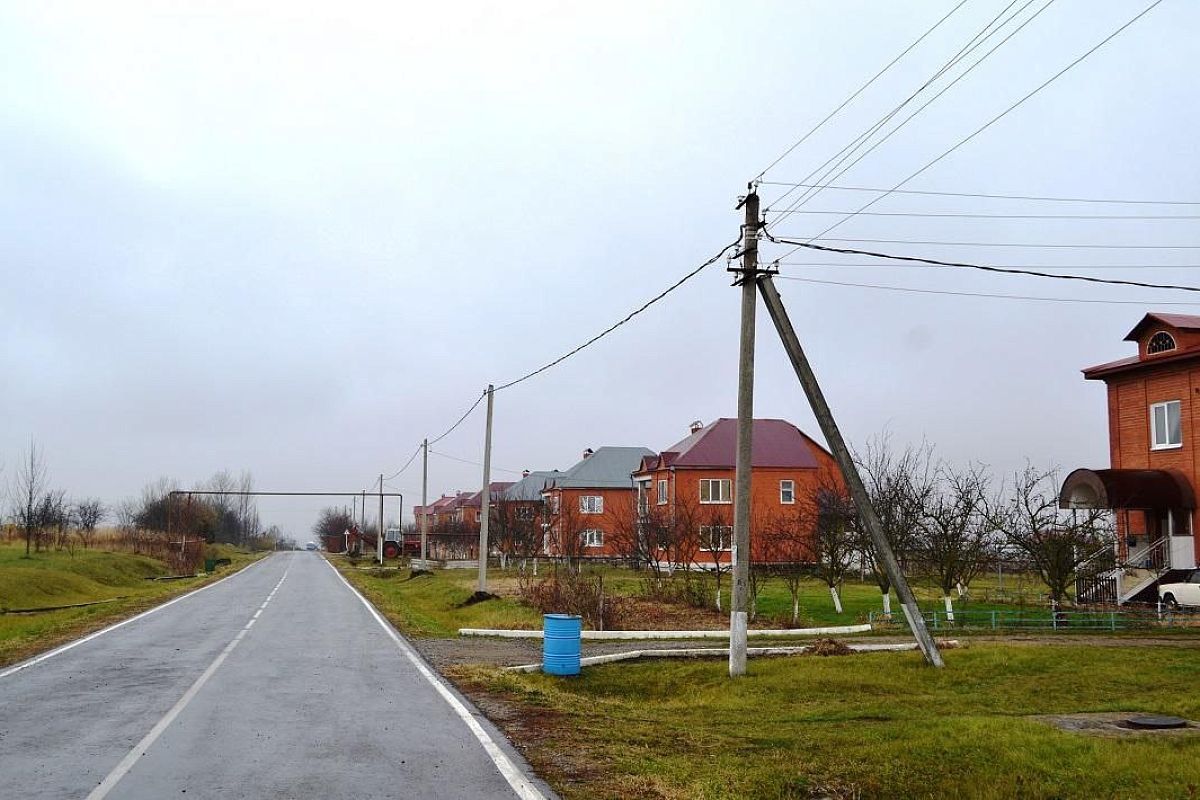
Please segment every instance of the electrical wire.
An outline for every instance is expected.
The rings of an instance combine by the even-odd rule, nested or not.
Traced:
[[[818,241],[837,242],[930,245],[937,246],[1004,247],[1030,248],[1095,249],[1126,249],[1137,250],[1176,249],[1200,249],[1200,245],[1164,245],[1160,244],[1144,245],[1073,243],[1024,243],[1002,242],[952,241],[867,238],[818,237],[806,238],[806,242]],[[781,260],[793,254],[797,250],[793,250],[783,256]]]
[[[1131,199],[1063,197],[1049,196],[996,194],[906,189],[892,189],[893,194],[1011,200],[1052,202],[1105,204],[1156,205],[1178,205],[1195,206],[1200,205],[1200,201]],[[887,188],[827,184],[825,188],[840,191],[875,192],[888,192]],[[758,182],[763,185],[809,187],[815,187],[819,184],[796,183],[763,180]]]
[[[854,148],[843,156],[818,179],[821,185],[814,189],[805,190],[801,197],[789,205],[789,210],[805,204],[824,190],[824,185],[835,181],[873,152],[980,65],[1045,11],[1056,0],[1048,0],[1041,7],[917,109],[849,163],[844,163],[891,118],[891,114],[863,139],[855,144]],[[955,64],[1019,16],[1034,0],[1029,0],[996,28],[981,39],[966,52],[955,58],[944,70]],[[902,105],[906,104],[943,72],[936,75]]]
[[[944,290],[922,289],[900,286],[815,279],[783,275],[775,275],[779,279],[813,284],[872,289],[906,293],[1027,301],[1090,304],[1181,306],[1200,306],[1200,302],[1168,301],[1119,300],[1053,297],[984,293]]]
[[[430,453],[449,460],[480,467],[483,466],[482,462],[478,462],[458,457],[430,449]],[[522,474],[521,471],[502,468],[492,465],[491,469],[495,471],[513,474]]]
[[[798,140],[756,175],[756,181],[799,147],[892,67],[939,27],[965,4],[967,0],[961,0],[952,9],[906,48],[890,62],[880,70]]]
[[[1002,264],[996,266],[1001,266],[1018,269],[1085,269],[1120,270],[1131,269],[1135,270],[1148,269],[1200,269],[1200,264],[1172,265],[1150,264],[1126,265],[1098,264]],[[860,268],[893,269],[896,265],[889,263],[848,263],[832,262],[776,261],[771,263],[781,266],[823,268]],[[932,266],[924,264],[908,264],[909,269]]]
[[[990,219],[1031,220],[1129,220],[1133,221],[1152,220],[1193,220],[1200,219],[1200,214],[1194,215],[1173,214],[1169,215],[1125,215],[1051,214],[1008,214],[961,212],[904,212],[866,211],[852,212],[837,210],[812,210],[794,209],[767,212],[781,215],[780,219],[785,216],[797,214],[818,215],[853,215],[885,217]]]
[[[427,440],[429,445],[435,444],[443,439],[459,427],[479,405],[487,395],[486,390],[474,402],[460,418],[448,429],[440,435],[432,439]]]
[[[1136,287],[1193,292],[1200,292],[1200,287],[1169,284],[1158,284],[1120,279],[1112,279],[1089,276],[1059,274],[1005,267],[960,262],[944,261],[911,256],[905,256],[862,250],[843,248],[833,248],[810,243],[779,239],[769,234],[765,234],[769,240],[775,243],[796,245],[797,249],[804,248],[825,252],[856,255],[918,263],[936,266],[971,269],[995,273],[1012,274],[1061,280],[1071,280],[1110,285],[1132,286]]]
[[[393,479],[404,472],[413,462],[418,454],[420,453],[421,445],[418,445],[410,457],[400,469],[384,478],[385,482]]]
[[[540,367],[506,383],[495,386],[493,392],[500,391],[516,385],[548,370],[578,353],[611,333],[665,297],[719,259],[741,242],[741,235],[738,239],[722,248],[710,258],[683,276],[667,288],[612,325],[573,349]]]
[[[1045,81],[984,124],[898,183],[891,189],[865,204],[854,213],[847,216],[820,232],[815,238],[820,238],[831,232],[884,198],[890,195],[893,190],[899,188],[920,175],[970,141],[1026,102],[1120,34],[1160,4],[1164,0],[1154,0],[1146,8],[1123,24],[1094,46],[1076,58]]]

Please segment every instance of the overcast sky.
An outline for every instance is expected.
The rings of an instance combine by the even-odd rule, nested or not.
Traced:
[[[503,383],[559,355],[626,314],[737,237],[737,197],[757,173],[955,6],[953,2],[354,3],[7,3],[0,11],[0,455],[7,480],[31,438],[43,448],[55,487],[117,501],[162,475],[192,485],[221,469],[252,471],[260,489],[360,489],[404,463],[423,436],[442,433],[490,382]],[[856,444],[887,428],[897,443],[929,439],[951,460],[985,462],[1004,475],[1028,460],[1071,467],[1108,465],[1104,385],[1083,381],[1078,369],[1134,352],[1121,338],[1146,310],[1188,311],[1193,295],[911,267],[799,253],[788,259],[848,266],[782,268],[784,275],[940,290],[1134,301],[1125,305],[1023,302],[778,282],[846,435]],[[1197,200],[1196,40],[1200,3],[1167,0],[1121,35],[905,188],[1005,194]],[[495,465],[505,470],[568,468],[586,447],[637,444],[660,450],[686,434],[688,422],[735,415],[738,296],[720,262],[616,334],[541,376],[496,395]],[[891,187],[1026,94],[1143,9],[1148,2],[1058,0],[837,183]],[[830,236],[996,243],[1200,244],[1195,221],[891,217],[859,215]],[[917,88],[1008,3],[972,0],[764,178],[798,182]],[[1200,251],[878,245],[892,252],[987,263],[1077,265],[1080,273],[1200,284],[1200,272],[1141,268],[1200,263]],[[870,210],[1026,214],[1190,214],[1200,207],[1105,206],[891,195]],[[820,434],[761,308],[755,410]],[[480,468],[430,455],[430,494],[480,486]],[[481,460],[484,415],[477,413],[434,449],[470,461]],[[303,538],[319,502],[263,505],[266,518]],[[877,195],[826,190],[804,210],[853,210]],[[775,233],[812,236],[841,217],[799,214],[776,225]],[[420,461],[392,483],[419,500]],[[999,40],[996,36],[932,88],[939,89]],[[763,185],[764,206],[786,189]],[[1036,0],[1005,34],[1044,4]]]

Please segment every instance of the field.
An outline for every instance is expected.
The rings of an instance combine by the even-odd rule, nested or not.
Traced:
[[[0,665],[12,663],[132,615],[238,569],[261,556],[219,545],[218,556],[231,558],[233,563],[210,576],[168,581],[146,580],[168,574],[167,565],[150,557],[92,549],[76,549],[73,555],[65,551],[45,551],[25,557],[23,543],[0,543],[0,610],[5,611],[0,616]],[[99,602],[93,605],[32,613],[14,613],[14,610]]]
[[[451,676],[517,741],[535,769],[566,798],[665,798],[950,797],[995,798],[1195,797],[1200,781],[1200,737],[1196,733],[1091,735],[1058,729],[1035,716],[1140,711],[1200,718],[1200,650],[1183,647],[1045,647],[985,643],[946,652],[947,668],[934,672],[914,653],[885,653],[832,657],[804,656],[753,661],[749,677],[730,682],[723,661],[652,661],[588,668],[580,678],[568,679],[467,667],[451,669]]]

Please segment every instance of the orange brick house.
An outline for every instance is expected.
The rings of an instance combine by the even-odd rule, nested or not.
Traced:
[[[1137,344],[1137,355],[1082,370],[1086,380],[1103,380],[1107,388],[1110,461],[1109,469],[1078,469],[1068,475],[1060,492],[1060,505],[1065,508],[1110,508],[1116,512],[1119,568],[1111,572],[1109,592],[1103,599],[1122,601],[1155,599],[1157,582],[1172,580],[1176,571],[1195,568],[1200,551],[1193,534],[1196,523],[1195,485],[1200,469],[1200,447],[1196,447],[1200,421],[1200,316],[1148,313],[1124,338]]]
[[[455,511],[457,523],[461,530],[479,534],[483,492],[479,491],[466,497],[459,502]],[[491,482],[490,487],[490,497],[489,502],[493,504],[503,497],[505,492],[514,482]]]
[[[543,552],[552,557],[585,558],[611,558],[619,555],[613,543],[613,535],[628,529],[634,505],[634,484],[631,476],[645,457],[654,455],[652,451],[644,447],[620,447],[606,446],[595,450],[587,449],[578,463],[546,481],[542,493],[546,517]]]
[[[633,476],[637,489],[639,514],[644,516],[658,509],[677,516],[685,508],[696,528],[698,566],[732,561],[733,494],[736,453],[736,419],[722,418],[706,426],[696,422],[691,425],[689,436],[660,452],[644,458]],[[777,419],[754,419],[753,428],[751,492],[751,537],[752,559],[761,562],[793,557],[807,548],[793,548],[790,557],[769,552],[760,541],[759,533],[787,518],[815,527],[815,495],[822,486],[841,491],[842,483],[834,459],[827,450],[791,423]]]

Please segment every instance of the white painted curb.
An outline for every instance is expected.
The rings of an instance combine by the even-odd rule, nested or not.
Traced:
[[[656,640],[679,639],[729,639],[729,630],[667,631],[644,630],[632,631],[605,631],[583,630],[580,638],[587,640]],[[748,631],[749,637],[785,637],[838,635],[868,632],[872,630],[871,624],[795,629],[772,629],[762,630],[752,629]],[[543,639],[543,630],[480,629],[464,628],[457,632],[462,636],[485,636],[505,638]]]
[[[679,649],[646,649],[581,658],[580,662],[581,666],[591,666],[627,660],[646,658],[690,658],[721,657],[728,656],[729,648],[681,648]],[[893,644],[853,644],[847,645],[853,652],[892,652],[913,651],[918,649],[917,642]],[[798,655],[810,651],[812,646],[796,646],[794,647],[752,647],[746,649],[749,656],[779,656]],[[542,664],[528,664],[504,668],[504,671],[532,673],[541,671]],[[957,639],[939,642],[942,647],[956,647],[958,643]]]

